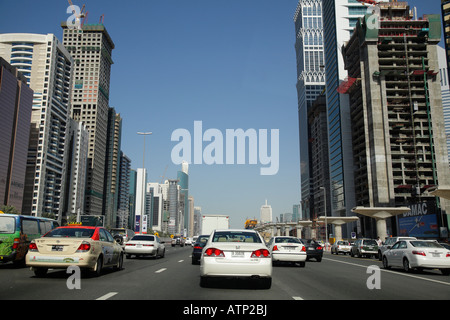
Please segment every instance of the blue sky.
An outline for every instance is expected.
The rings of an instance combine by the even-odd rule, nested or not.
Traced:
[[[160,181],[167,167],[165,178],[175,178],[180,167],[172,163],[171,150],[178,143],[170,141],[173,130],[184,128],[193,133],[194,121],[202,121],[204,130],[215,127],[225,134],[225,129],[279,129],[280,139],[279,172],[272,176],[260,176],[260,165],[191,165],[189,169],[190,179],[189,193],[205,214],[230,214],[232,227],[243,227],[246,218],[259,217],[259,210],[266,198],[272,206],[274,216],[292,211],[292,206],[300,201],[299,147],[296,82],[295,37],[293,18],[298,0],[148,0],[111,1],[95,0],[71,0],[76,6],[86,4],[89,23],[98,23],[100,15],[104,14],[104,23],[116,46],[112,56],[115,63],[112,67],[111,79],[110,104],[123,117],[122,149],[132,160],[132,168],[142,167],[143,139],[136,131],[152,131],[153,135],[146,139],[145,161],[150,181]],[[2,0],[0,4],[0,32],[54,33],[61,41],[62,33],[60,23],[69,17],[67,0],[22,1]],[[440,0],[425,1],[415,0],[408,3],[418,7],[419,15],[426,13],[440,13]]]

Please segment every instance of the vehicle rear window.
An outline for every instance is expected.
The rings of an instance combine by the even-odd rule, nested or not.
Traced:
[[[93,236],[95,229],[87,228],[56,228],[45,235],[45,237],[60,237],[79,238],[90,238]]]
[[[284,238],[277,237],[279,238],[275,238],[275,243],[299,243],[304,244],[301,241],[295,238],[291,238],[285,237],[286,238],[282,237]]]
[[[235,231],[217,231],[216,233],[215,231],[213,238],[213,242],[239,242],[256,243],[260,243],[262,242],[260,238],[255,232]]]
[[[415,247],[435,248],[444,248],[436,242],[420,241],[410,241],[411,245]]]
[[[15,232],[15,218],[13,217],[4,216],[0,216],[0,234],[10,234]]]
[[[374,240],[364,240],[363,243],[363,245],[377,245],[376,241]]]
[[[155,241],[155,240],[154,236],[149,236],[138,235],[134,236],[131,240],[138,241]]]

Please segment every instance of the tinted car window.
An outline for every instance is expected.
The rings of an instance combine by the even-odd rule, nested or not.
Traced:
[[[137,236],[135,236],[130,240],[137,241],[135,240],[140,241],[155,241],[155,237],[153,236],[135,235]]]
[[[95,229],[85,228],[58,228],[51,231],[44,236],[47,237],[66,237],[85,238],[90,238],[93,236]]]
[[[214,233],[213,242],[241,242],[260,243],[262,242],[258,235],[254,232],[236,231],[218,231]]]

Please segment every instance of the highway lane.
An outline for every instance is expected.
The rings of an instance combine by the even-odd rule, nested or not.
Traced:
[[[123,271],[115,271],[106,269],[103,275],[98,278],[92,277],[81,277],[81,290],[67,288],[68,274],[63,270],[49,271],[47,278],[36,278],[28,268],[15,269],[10,265],[0,265],[0,299],[53,300],[156,300],[230,300],[240,302],[244,301],[285,300],[346,300],[399,299],[450,300],[450,277],[441,275],[439,271],[407,273],[401,270],[383,270],[378,260],[354,258],[342,255],[336,256],[325,252],[323,262],[308,261],[305,268],[287,265],[274,267],[272,288],[267,290],[255,288],[252,282],[228,281],[218,281],[211,287],[205,288],[199,287],[199,266],[191,264],[190,256],[192,249],[188,247],[180,248],[167,246],[165,258],[159,259],[149,258],[125,259]],[[367,272],[369,266],[379,266],[380,289],[369,289],[366,282],[372,274]]]

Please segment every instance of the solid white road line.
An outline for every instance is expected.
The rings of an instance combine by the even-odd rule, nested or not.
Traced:
[[[154,272],[156,273],[160,273],[166,270],[167,270],[167,268],[164,268],[160,269]]]
[[[104,295],[96,299],[97,300],[106,300],[119,293],[117,292],[111,292],[109,293]]]
[[[184,261],[185,260],[180,260],[178,261],[179,263]]]
[[[304,300],[304,299],[298,296],[293,296],[292,298],[295,300]]]

